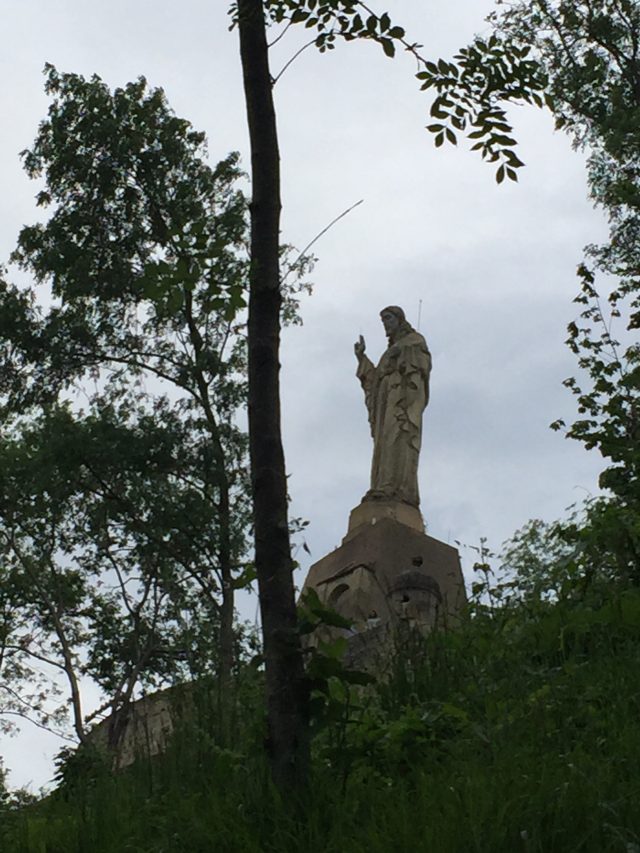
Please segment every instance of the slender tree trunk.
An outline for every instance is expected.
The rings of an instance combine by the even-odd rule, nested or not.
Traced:
[[[231,536],[231,510],[229,496],[228,482],[226,472],[220,479],[220,493],[218,507],[220,526],[219,533],[220,537],[219,554],[222,594],[219,612],[220,617],[219,652],[220,656],[218,686],[218,713],[220,725],[220,734],[223,742],[227,747],[232,745],[231,723],[233,703],[234,634],[233,628],[234,610],[234,589],[232,573]]]
[[[73,713],[73,723],[76,734],[80,743],[85,743],[87,738],[82,710],[81,692],[71,649],[60,615],[57,604],[51,604],[50,610],[57,636],[61,646],[64,663],[64,668],[70,688]]]
[[[203,372],[201,362],[204,347],[204,343],[193,314],[193,298],[191,292],[185,288],[183,292],[186,317],[195,358],[195,376],[200,402],[208,424],[216,466],[216,479],[219,490],[218,512],[219,524],[219,557],[222,592],[220,611],[220,628],[219,651],[220,655],[218,709],[224,741],[230,742],[231,699],[232,679],[234,660],[234,635],[233,628],[235,591],[233,581],[231,537],[231,511],[230,490],[226,458],[219,427],[211,401],[207,381]]]
[[[238,0],[240,45],[251,148],[252,190],[251,215],[251,258],[248,338],[249,386],[249,433],[255,533],[255,558],[259,589],[265,659],[270,761],[274,781],[283,789],[306,781],[309,748],[306,680],[297,625],[288,524],[286,477],[280,425],[279,360],[280,312],[281,300],[279,272],[280,182],[278,142],[262,0]]]

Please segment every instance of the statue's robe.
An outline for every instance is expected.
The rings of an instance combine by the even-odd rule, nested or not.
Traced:
[[[429,377],[431,369],[431,357],[423,336],[412,330],[401,335],[385,352],[376,367],[365,354],[359,360],[357,375],[363,387],[374,446],[371,474],[371,487],[364,499],[398,500],[417,507],[419,503],[417,473],[422,431],[422,416],[429,398]]]

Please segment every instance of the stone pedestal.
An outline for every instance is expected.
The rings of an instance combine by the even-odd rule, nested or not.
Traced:
[[[401,503],[370,501],[361,504],[352,511],[347,534],[340,546],[311,567],[303,589],[315,588],[321,600],[353,623],[352,632],[347,632],[356,645],[366,644],[366,634],[389,637],[400,626],[411,626],[427,633],[437,623],[446,624],[456,618],[466,600],[458,550],[425,534],[419,509]]]
[[[362,533],[366,527],[372,527],[384,519],[390,519],[422,534],[425,532],[424,523],[419,509],[408,504],[395,501],[364,501],[351,511],[349,521],[348,532],[343,540],[343,544]]]

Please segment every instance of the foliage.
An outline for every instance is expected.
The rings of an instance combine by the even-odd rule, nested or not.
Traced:
[[[96,75],[89,80],[46,66],[46,88],[52,103],[32,148],[22,153],[28,175],[45,180],[37,202],[52,212],[46,221],[23,228],[13,257],[46,292],[0,283],[0,402],[4,420],[0,490],[0,548],[3,558],[0,663],[3,682],[0,711],[29,716],[41,725],[59,724],[67,706],[55,694],[55,672],[63,673],[69,684],[76,737],[86,736],[80,681],[90,676],[103,691],[103,711],[121,712],[141,686],[150,687],[215,670],[230,677],[241,632],[233,627],[234,591],[254,579],[247,538],[250,530],[246,436],[240,415],[246,403],[246,344],[243,313],[247,266],[247,208],[236,154],[212,168],[207,164],[205,138],[171,112],[161,90],[148,90],[144,78],[112,92]],[[283,322],[297,321],[297,295],[312,260],[284,245],[281,256],[288,276]]]
[[[580,573],[577,549],[569,543],[564,535],[569,523],[548,524],[539,519],[534,519],[513,534],[510,540],[504,544],[500,556],[500,575],[506,581],[505,590],[507,599],[529,606],[536,606],[545,601],[563,601],[575,594]],[[580,516],[573,521],[576,525],[580,523]]]
[[[231,851],[380,851],[429,848],[444,852],[464,850],[629,851],[639,844],[637,763],[640,757],[636,679],[640,641],[640,598],[637,591],[609,585],[605,596],[579,594],[554,602],[544,595],[523,605],[514,601],[479,610],[455,631],[434,634],[398,660],[390,679],[366,691],[348,725],[341,756],[327,748],[332,735],[328,728],[317,735],[312,783],[301,814],[272,789],[258,748],[261,713],[255,694],[244,705],[244,725],[231,751],[220,750],[206,737],[207,716],[199,718],[199,737],[187,729],[167,754],[119,775],[99,778],[77,799],[52,798],[12,816],[6,828],[16,853],[30,853],[41,846],[70,853],[91,847],[98,853],[130,848],[142,851],[209,850],[212,846]],[[349,770],[343,785],[337,783],[346,764]]]
[[[628,334],[636,325],[637,309],[640,299],[639,281],[626,280],[609,295],[609,317],[594,285],[594,274],[583,265],[580,269],[582,291],[575,301],[584,307],[578,321],[569,324],[568,343],[588,379],[569,377],[564,383],[577,398],[579,417],[566,431],[566,436],[582,442],[588,449],[597,448],[607,464],[600,476],[600,486],[606,490],[606,498],[588,502],[585,520],[581,526],[571,525],[566,528],[567,536],[579,544],[585,555],[590,553],[593,570],[612,573],[630,582],[640,583],[640,457],[639,453],[640,369],[640,347]],[[613,324],[621,321],[620,301],[626,296],[631,296],[631,314],[627,316],[626,344],[613,334]],[[552,424],[553,429],[565,428],[564,420],[560,419]]]
[[[83,739],[85,732],[77,681],[87,675],[100,687],[112,712],[129,702],[135,688],[154,686],[217,666],[219,621],[215,575],[218,566],[216,529],[211,529],[212,502],[196,488],[189,475],[193,468],[203,465],[202,451],[176,414],[160,405],[152,416],[121,401],[117,407],[105,406],[82,418],[65,407],[56,407],[21,428],[14,440],[5,439],[0,454],[2,458],[0,538],[5,574],[4,596],[13,596],[15,611],[8,621],[3,649],[5,685],[23,686],[25,673],[39,670],[42,663],[65,674],[71,689],[76,735]],[[24,709],[41,710],[39,722],[52,723],[45,708],[23,700]]]
[[[571,134],[577,146],[587,146],[598,156],[606,151],[616,162],[637,156],[638,69],[636,59],[638,29],[640,25],[640,13],[636,4],[630,0],[579,0],[569,3],[562,0],[534,0],[530,3],[515,3],[493,13],[490,18],[501,37],[517,45],[530,44],[535,58],[543,65],[547,76],[551,107],[559,128]],[[622,183],[634,174],[624,171],[619,175],[610,175],[611,180]]]
[[[584,443],[588,449],[597,447],[604,458],[612,463],[601,477],[601,484],[622,499],[633,500],[640,488],[638,446],[638,391],[640,387],[640,345],[630,341],[626,347],[612,335],[612,324],[621,316],[617,306],[621,296],[619,291],[614,291],[609,298],[610,316],[606,319],[604,307],[594,286],[594,276],[584,266],[580,271],[582,282],[582,293],[575,301],[584,307],[578,322],[570,324],[568,343],[574,353],[579,356],[579,366],[589,373],[590,387],[585,391],[574,377],[564,382],[576,396],[580,414],[585,416],[571,426],[567,435]],[[599,336],[594,335],[594,329],[600,332]]]
[[[596,271],[619,279],[610,294],[613,317],[619,316],[621,299],[629,298],[629,329],[638,328],[638,277],[640,193],[640,72],[637,59],[637,47],[640,34],[640,10],[633,0],[581,0],[569,3],[558,0],[536,0],[531,3],[517,3],[491,16],[497,35],[515,46],[528,45],[548,77],[549,103],[558,128],[570,134],[576,147],[587,149],[588,157],[587,175],[591,199],[603,210],[609,221],[610,239],[606,245],[588,247],[587,254],[590,263],[580,268],[582,292],[577,301],[590,306],[590,314],[583,314],[583,319],[592,319],[595,326],[604,321],[603,310],[596,305],[592,264]],[[602,346],[611,343],[603,336]]]
[[[586,261],[579,266],[580,291],[575,300],[582,310],[578,319],[568,325],[568,345],[577,357],[581,374],[564,382],[577,398],[579,418],[567,428],[561,418],[551,426],[601,453],[606,464],[599,480],[606,497],[588,503],[583,521],[565,526],[564,536],[580,553],[585,572],[611,574],[634,584],[640,579],[640,543],[638,525],[640,502],[638,413],[640,381],[640,349],[634,335],[640,324],[640,281],[638,265],[640,254],[640,73],[637,53],[640,36],[640,8],[631,0],[536,0],[506,6],[491,15],[495,37],[512,45],[512,49],[531,48],[531,57],[543,67],[548,83],[548,100],[557,127],[570,135],[575,146],[587,150],[587,178],[591,199],[604,211],[609,223],[609,241],[604,245],[586,247]],[[606,287],[608,295],[599,296]]]
[[[604,210],[610,224],[610,241],[606,246],[588,248],[588,256],[598,271],[621,279],[612,292],[612,308],[616,317],[621,298],[631,297],[629,328],[636,328],[638,323],[637,278],[640,247],[638,221],[640,193],[640,143],[638,116],[640,112],[640,74],[637,61],[637,47],[640,34],[640,11],[636,3],[628,0],[580,0],[568,4],[560,0],[537,0],[531,3],[517,3],[491,16],[497,36],[515,45],[531,45],[534,58],[544,67],[548,79],[549,103],[558,128],[570,134],[576,147],[585,148],[589,156],[587,174],[591,199]],[[591,313],[582,316],[600,323],[604,313],[592,303],[595,297],[593,274],[585,266],[580,269],[583,291],[578,301],[591,306]]]
[[[347,747],[347,738],[350,727],[363,709],[361,688],[374,684],[376,678],[366,671],[355,668],[348,658],[348,639],[342,634],[351,631],[352,623],[322,602],[314,589],[307,589],[298,604],[298,630],[303,643],[306,683],[309,694],[308,710],[312,735],[321,734],[319,755],[341,773],[344,787],[349,773],[349,751]],[[322,629],[334,629],[328,636],[323,636]],[[340,629],[337,637],[335,629]]]
[[[430,122],[426,129],[433,135],[436,148],[447,142],[455,145],[460,133],[473,142],[472,150],[479,151],[483,158],[496,165],[496,178],[499,183],[506,178],[517,181],[517,170],[524,165],[515,152],[516,143],[505,107],[510,103],[529,103],[542,106],[545,96],[546,77],[539,63],[530,57],[530,46],[518,45],[494,35],[487,39],[477,37],[469,47],[461,49],[451,60],[432,60],[424,56],[418,43],[409,41],[404,28],[393,22],[388,12],[377,13],[360,0],[268,0],[264,3],[267,20],[275,25],[299,24],[315,33],[311,41],[321,53],[333,49],[337,40],[370,40],[379,44],[387,57],[393,58],[398,50],[410,53],[418,64],[417,79],[422,91],[432,90],[435,94],[430,110]],[[237,23],[237,7],[234,3],[231,8],[232,19]],[[287,69],[289,62],[275,80]]]
[[[205,163],[205,137],[171,112],[161,89],[148,91],[144,77],[112,92],[95,74],[89,81],[76,74],[60,74],[52,65],[46,65],[46,91],[52,98],[48,120],[42,123],[33,149],[23,152],[24,167],[31,178],[44,176],[46,187],[36,197],[41,207],[56,206],[47,224],[23,228],[14,258],[33,272],[39,281],[51,279],[54,296],[109,300],[109,304],[147,298],[157,303],[157,312],[165,321],[198,285],[208,310],[222,310],[229,320],[243,304],[243,274],[246,201],[234,184],[239,176],[235,154],[212,169]]]
[[[606,463],[599,479],[600,486],[605,490],[604,497],[587,501],[581,518],[562,525],[561,536],[576,548],[587,573],[597,573],[635,584],[640,582],[640,470],[638,413],[640,404],[640,347],[628,334],[637,325],[634,316],[640,295],[636,282],[628,279],[609,295],[609,316],[605,316],[605,307],[594,285],[594,274],[584,265],[579,269],[583,289],[575,301],[583,307],[579,320],[569,324],[568,344],[577,357],[584,376],[567,378],[564,383],[577,398],[579,418],[567,428],[562,418],[552,424],[553,429],[564,429],[567,437],[580,441],[589,449],[598,449]],[[613,324],[621,321],[620,303],[624,296],[632,296],[630,315],[627,310],[627,328],[621,331],[627,342],[613,334]]]

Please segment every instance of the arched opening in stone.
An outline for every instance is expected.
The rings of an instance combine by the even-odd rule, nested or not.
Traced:
[[[332,590],[328,598],[327,604],[334,609],[338,609],[337,605],[339,601],[349,589],[349,585],[345,583],[341,583]]]

